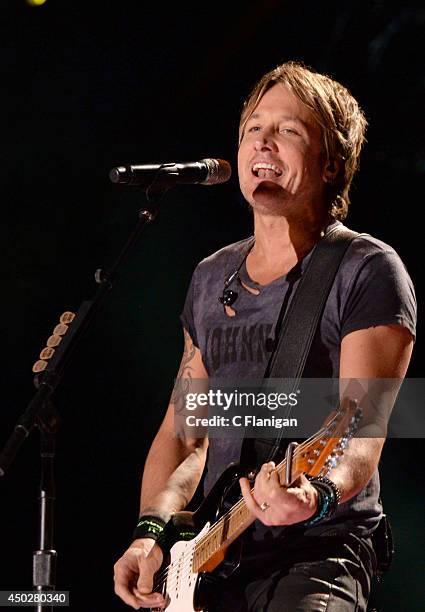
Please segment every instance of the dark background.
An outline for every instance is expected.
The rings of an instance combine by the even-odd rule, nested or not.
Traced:
[[[360,172],[354,181],[349,227],[371,233],[397,248],[415,282],[419,306],[423,295],[421,214],[425,173],[424,119],[425,93],[424,54],[425,10],[422,2],[276,2],[152,3],[49,0],[41,7],[31,7],[22,0],[3,1],[0,14],[1,120],[3,399],[0,445],[4,442],[34,394],[31,369],[63,310],[78,310],[80,303],[95,296],[94,270],[112,263],[134,225],[145,195],[137,188],[120,188],[108,181],[109,168],[120,164],[197,160],[207,156],[228,159],[235,170],[237,123],[243,100],[261,74],[283,61],[295,58],[330,74],[348,86],[363,106],[370,124]],[[215,187],[177,187],[164,197],[158,218],[145,232],[75,354],[54,399],[61,419],[56,466],[57,499],[56,542],[59,557],[57,587],[71,591],[72,609],[81,612],[128,610],[113,594],[112,565],[128,544],[138,513],[139,480],[147,451],[164,413],[183,345],[179,316],[193,268],[199,260],[220,247],[251,234],[250,218],[239,192],[235,171],[231,182]],[[374,595],[380,610],[424,610],[423,563],[423,490],[421,440],[388,441],[381,463],[384,502],[393,522],[397,547],[394,566]],[[32,551],[37,548],[38,430],[33,431],[1,483],[1,589],[31,589]],[[421,325],[409,376],[424,377],[423,333]]]

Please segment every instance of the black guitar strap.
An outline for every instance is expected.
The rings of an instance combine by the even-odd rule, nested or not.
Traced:
[[[337,225],[330,229],[316,246],[309,263],[302,276],[292,300],[287,307],[290,291],[300,272],[300,266],[296,266],[288,275],[289,287],[281,308],[276,328],[277,340],[265,372],[265,378],[292,379],[296,390],[297,381],[301,379],[315,333],[326,302],[345,252],[354,238],[361,235],[341,225]],[[282,445],[282,436],[275,439],[244,438],[242,446],[240,462],[243,469],[251,469],[264,463],[275,459]]]

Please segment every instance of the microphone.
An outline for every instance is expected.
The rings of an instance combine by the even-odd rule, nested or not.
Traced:
[[[228,161],[217,159],[207,158],[196,162],[171,163],[159,164],[129,165],[113,168],[109,173],[110,180],[115,183],[130,185],[150,186],[153,182],[156,186],[171,187],[177,184],[194,184],[213,185],[223,183],[229,180],[231,176],[231,167]]]

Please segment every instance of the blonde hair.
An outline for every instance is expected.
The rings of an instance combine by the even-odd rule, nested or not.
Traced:
[[[241,138],[248,119],[265,93],[277,83],[284,84],[310,109],[322,129],[323,151],[328,161],[339,160],[340,170],[329,188],[329,207],[331,216],[342,221],[347,215],[349,203],[349,190],[354,175],[359,165],[360,152],[365,139],[367,120],[358,103],[347,88],[328,76],[318,73],[299,62],[289,61],[278,66],[266,74],[259,80],[246,100],[241,115],[239,133]]]

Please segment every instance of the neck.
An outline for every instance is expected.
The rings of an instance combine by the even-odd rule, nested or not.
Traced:
[[[254,224],[255,244],[253,250],[253,254],[260,258],[264,263],[272,265],[276,262],[281,262],[286,261],[288,265],[296,263],[306,255],[320,239],[322,230],[326,227],[327,223],[324,221],[320,223],[310,223],[302,220],[290,221],[287,217],[259,215],[254,213]]]

